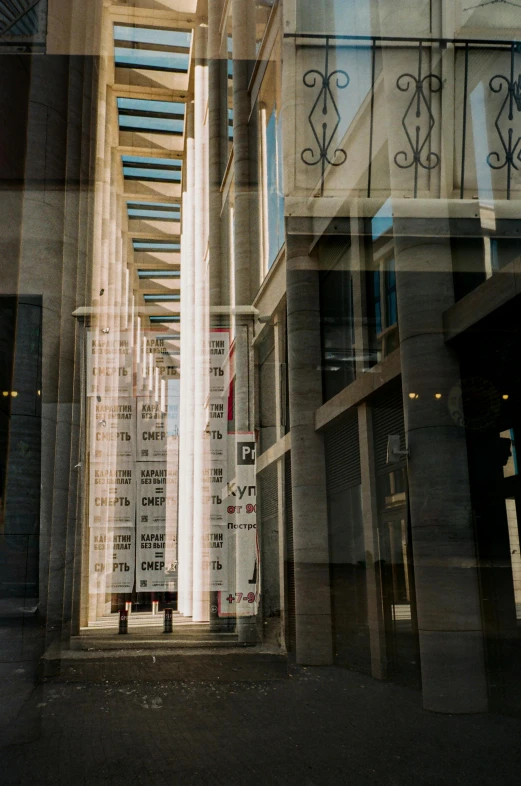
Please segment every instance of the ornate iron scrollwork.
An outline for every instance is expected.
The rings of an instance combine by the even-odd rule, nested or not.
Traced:
[[[306,147],[301,154],[302,161],[309,166],[321,165],[321,194],[323,194],[326,165],[338,167],[345,163],[347,155],[344,149],[336,148],[330,155],[330,149],[337,131],[340,125],[341,117],[332,89],[332,83],[336,82],[336,89],[344,89],[348,86],[350,79],[346,71],[339,69],[329,72],[329,63],[330,49],[329,38],[326,36],[325,51],[325,65],[323,73],[317,69],[310,69],[303,75],[303,82],[306,87],[315,88],[319,83],[321,87],[308,117],[317,148]]]
[[[487,157],[487,162],[490,167],[495,170],[507,169],[507,199],[510,199],[511,193],[512,170],[520,171],[518,166],[521,162],[521,131],[515,132],[514,125],[515,114],[514,109],[521,114],[521,74],[515,79],[514,75],[516,46],[511,47],[511,62],[510,77],[503,75],[495,75],[490,79],[489,84],[491,91],[497,94],[502,93],[505,87],[504,98],[495,121],[495,125],[503,150],[502,154],[496,151],[491,152]],[[505,115],[508,121],[505,125]]]
[[[423,49],[421,41],[419,47],[418,69],[417,76],[410,73],[405,73],[399,76],[396,83],[397,88],[402,92],[407,92],[414,85],[414,92],[402,119],[402,126],[405,132],[410,148],[410,152],[406,150],[400,151],[394,157],[395,164],[402,169],[408,169],[414,166],[414,197],[417,197],[419,168],[426,170],[433,170],[440,164],[440,156],[428,148],[435,122],[428,93],[432,94],[441,91],[442,85],[441,78],[431,72],[423,77]],[[420,123],[426,116],[426,126],[422,127]]]
[[[513,6],[519,8],[521,7],[518,3],[513,2],[510,0],[484,0],[484,2],[462,9],[466,12],[480,8],[490,5],[497,4],[503,4]]]

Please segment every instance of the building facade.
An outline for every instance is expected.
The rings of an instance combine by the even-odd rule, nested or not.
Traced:
[[[394,3],[389,0],[149,0],[66,4],[42,0],[37,12],[6,21],[0,37],[6,76],[1,99],[10,119],[2,131],[7,155],[2,174],[5,225],[2,279],[2,554],[5,606],[37,610],[54,662],[85,645],[92,630],[110,632],[118,612],[128,606],[146,626],[166,606],[193,628],[193,641],[232,639],[255,653],[279,652],[303,665],[338,665],[417,687],[427,710],[446,712],[521,711],[520,649],[521,583],[517,442],[521,151],[521,60],[517,4],[434,0]]]

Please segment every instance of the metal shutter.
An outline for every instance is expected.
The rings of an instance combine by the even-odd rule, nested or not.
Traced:
[[[260,504],[261,522],[277,516],[278,508],[277,469],[277,462],[275,461],[263,470],[258,476]]]
[[[356,408],[338,425],[336,424],[325,433],[325,446],[327,489],[328,495],[361,484],[361,477],[358,420],[358,413]]]

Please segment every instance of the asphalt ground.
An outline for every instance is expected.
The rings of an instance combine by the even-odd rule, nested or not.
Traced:
[[[28,646],[23,654],[12,648],[4,631],[0,672],[2,699],[0,710],[0,782],[4,784],[117,785],[196,784],[255,786],[259,784],[286,784],[308,786],[332,784],[417,786],[421,784],[521,784],[521,719],[498,715],[452,716],[424,712],[419,691],[375,680],[351,671],[335,668],[291,668],[289,678],[260,682],[226,682],[197,680],[155,683],[135,681],[125,684],[35,683],[35,661]]]

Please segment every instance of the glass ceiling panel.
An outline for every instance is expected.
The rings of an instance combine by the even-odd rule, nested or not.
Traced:
[[[189,55],[192,35],[191,31],[169,30],[121,25],[114,25],[114,32],[116,66],[129,67],[187,73],[189,65]]]
[[[128,207],[128,217],[132,219],[149,219],[159,221],[180,221],[180,211],[162,211],[138,208],[134,208]]]
[[[143,295],[145,302],[176,302],[180,301],[180,294],[172,295],[164,295],[160,294],[156,295],[152,294]]]
[[[122,158],[123,163],[129,165],[152,165],[163,168],[177,168],[181,169],[182,163],[180,159],[167,159],[143,156],[135,156],[123,155]]]
[[[137,180],[158,181],[163,181],[177,183],[181,183],[182,162],[177,159],[163,159],[151,157],[131,156],[122,156],[123,171],[125,178]]]
[[[117,41],[122,41],[134,43],[142,43],[153,44],[168,47],[175,47],[190,48],[192,32],[186,31],[168,30],[151,28],[133,27],[118,25],[114,25],[114,39]]]
[[[178,102],[174,102],[125,98],[119,97],[117,101],[119,116],[119,125],[121,129],[130,129],[182,135],[184,130],[185,104]]]
[[[157,241],[139,241],[133,240],[133,246],[134,250],[138,250],[142,251],[147,250],[178,251],[180,250],[180,243],[173,243]]]
[[[184,121],[150,117],[144,116],[133,116],[119,115],[119,126],[121,130],[135,130],[159,133],[168,133],[182,136],[184,129]]]
[[[119,110],[126,110],[135,114],[159,115],[169,117],[184,118],[185,112],[185,104],[181,102],[177,102],[153,100],[148,100],[118,97],[117,102]]]
[[[162,270],[138,270],[138,276],[140,279],[159,278],[180,278],[180,271]]]
[[[148,210],[166,210],[180,213],[181,205],[178,203],[171,202],[167,203],[155,202],[145,202],[134,200],[127,201],[127,205],[129,208],[136,209],[142,208]]]
[[[127,48],[115,47],[115,61],[117,66],[123,67],[165,71],[179,73],[188,73],[189,57],[188,55],[173,53],[164,53],[160,51],[150,50],[135,50]]]
[[[181,174],[180,170],[166,170],[147,168],[142,168],[128,167],[124,166],[123,169],[124,177],[130,179],[160,181],[166,181],[180,183],[181,181]]]

